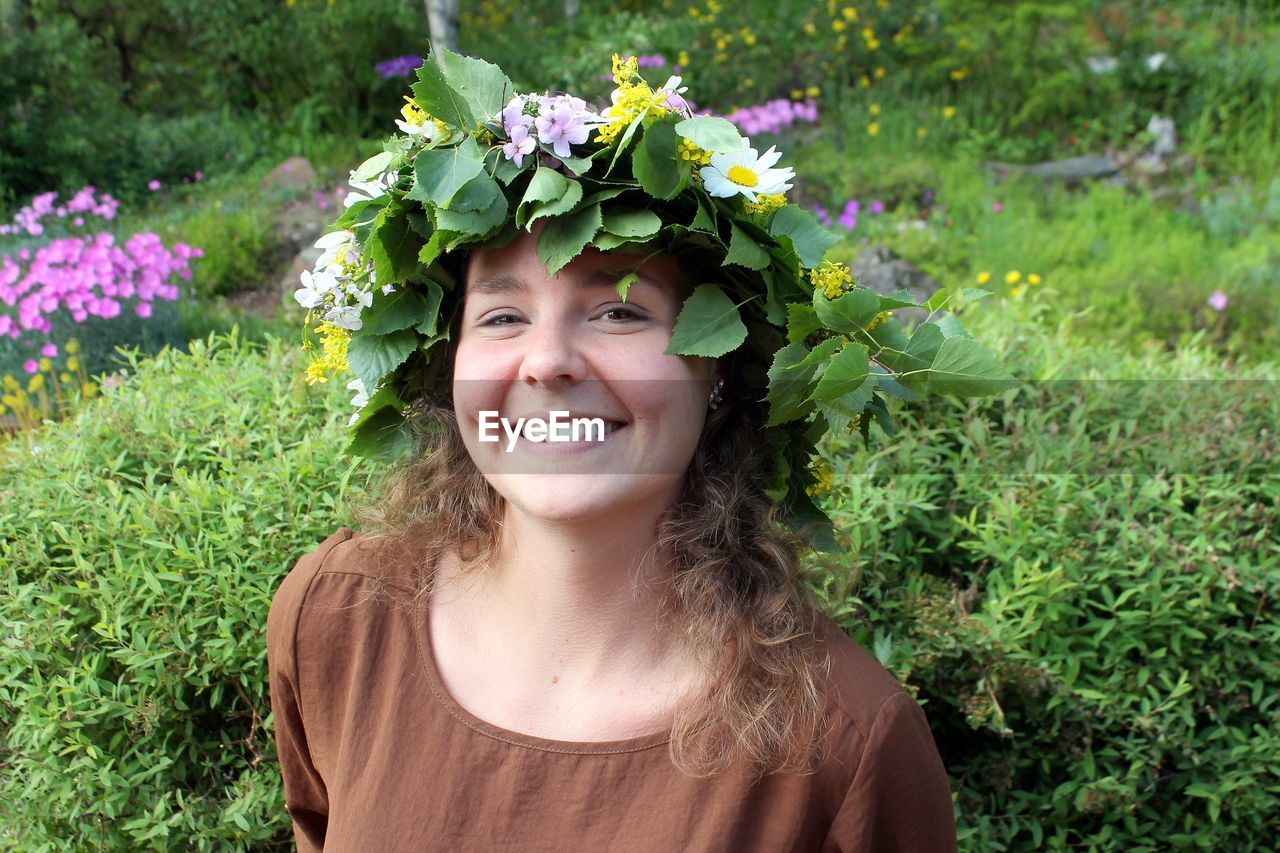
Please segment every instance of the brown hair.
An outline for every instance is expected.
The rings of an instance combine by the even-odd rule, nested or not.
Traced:
[[[822,720],[818,678],[825,661],[816,636],[816,608],[798,563],[799,539],[778,522],[779,507],[764,492],[778,448],[764,440],[765,407],[745,388],[733,356],[726,357],[724,403],[709,413],[678,499],[658,520],[654,549],[672,556],[668,611],[678,636],[684,636],[708,676],[701,690],[677,712],[669,745],[672,762],[685,774],[702,777],[717,775],[739,760],[750,764],[756,776],[777,772],[814,772],[819,764]],[[432,587],[434,565],[447,554],[457,554],[467,572],[484,565],[495,547],[505,502],[475,466],[464,444],[451,407],[418,402],[410,419],[418,451],[384,473],[353,513],[371,539],[390,542],[414,556],[419,602]]]

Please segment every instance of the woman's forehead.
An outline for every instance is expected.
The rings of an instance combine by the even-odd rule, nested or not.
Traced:
[[[605,252],[592,248],[588,248],[557,272],[553,280],[570,285],[591,283],[604,278],[620,278],[632,272],[638,272],[645,279],[683,298],[693,289],[689,275],[676,257],[666,254],[647,255]],[[507,246],[473,251],[470,256],[466,276],[467,292],[516,289],[548,279],[545,266],[537,256],[535,242],[530,235],[522,235]]]

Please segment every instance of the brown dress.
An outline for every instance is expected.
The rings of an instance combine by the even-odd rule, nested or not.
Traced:
[[[815,775],[773,774],[752,785],[748,773],[732,771],[707,780],[685,776],[669,761],[666,733],[608,742],[573,742],[544,739],[495,727],[469,713],[444,691],[430,649],[424,607],[409,608],[395,594],[408,592],[408,570],[394,561],[377,560],[358,534],[344,527],[300,559],[273,596],[267,626],[271,702],[285,795],[299,851],[820,851],[954,851],[956,834],[949,782],[920,705],[871,656],[824,616],[819,622],[833,663],[821,687],[832,721],[824,764]]]

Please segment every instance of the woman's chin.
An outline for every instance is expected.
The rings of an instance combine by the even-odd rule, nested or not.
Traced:
[[[492,478],[494,486],[512,507],[529,516],[556,523],[575,523],[607,518],[627,517],[642,507],[667,503],[674,492],[673,478],[665,475],[634,475],[563,473],[559,474],[506,474]]]

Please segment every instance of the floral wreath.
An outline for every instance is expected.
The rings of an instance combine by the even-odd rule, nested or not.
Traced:
[[[590,246],[604,252],[675,255],[681,264],[716,269],[683,303],[666,354],[716,358],[738,351],[744,356],[743,383],[766,404],[775,465],[766,492],[816,548],[834,548],[829,519],[811,498],[828,479],[810,465],[818,440],[828,431],[858,430],[866,442],[872,416],[889,437],[895,429],[882,394],[913,401],[928,392],[975,397],[1004,391],[1013,379],[996,358],[950,317],[920,323],[909,336],[889,312],[909,306],[938,310],[945,297],[921,303],[905,291],[886,296],[855,283],[847,266],[823,259],[837,239],[806,210],[785,200],[795,171],[775,166],[782,154],[771,148],[761,155],[728,119],[694,113],[676,76],[655,90],[639,75],[636,58],[614,56],[611,105],[597,113],[583,99],[565,94],[518,94],[502,69],[440,48],[439,64],[431,57],[419,68],[395,135],[353,172],[345,211],[315,245],[324,251],[295,294],[321,344],[306,372],[308,382],[322,382],[342,371],[354,372],[349,454],[391,461],[414,450],[407,417],[411,403],[449,400],[443,353],[464,294],[450,253],[504,245],[542,220],[535,251],[551,276]],[[623,301],[637,274],[621,274],[615,288]]]

